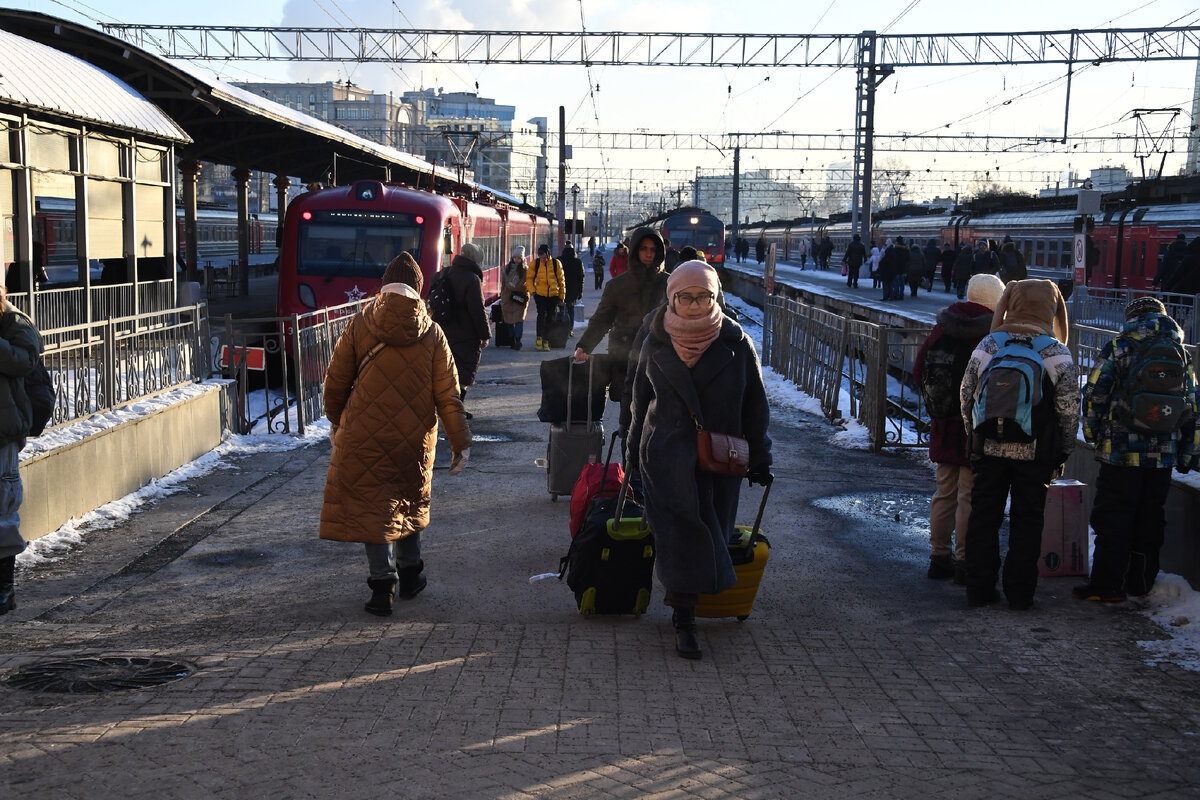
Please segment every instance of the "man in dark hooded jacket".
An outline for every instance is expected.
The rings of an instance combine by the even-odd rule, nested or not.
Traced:
[[[474,243],[465,243],[447,269],[446,278],[449,282],[452,299],[452,314],[450,320],[440,323],[453,355],[459,378],[460,397],[465,399],[467,387],[473,384],[480,360],[481,352],[487,345],[490,339],[490,329],[483,303],[482,282],[482,264],[484,257],[482,249]]]
[[[666,248],[659,234],[649,228],[638,228],[631,236],[627,271],[606,283],[596,309],[591,316],[586,330],[579,340],[574,355],[576,361],[584,361],[608,333],[608,352],[612,362],[610,398],[619,403],[623,392],[631,344],[646,314],[666,301],[666,285],[668,276],[663,267]]]
[[[566,293],[565,302],[573,333],[575,321],[575,304],[582,296],[584,287],[585,275],[583,264],[572,245],[566,244],[563,248],[560,261],[562,266],[565,281]]]
[[[1181,232],[1177,234],[1176,238],[1168,248],[1164,256],[1160,267],[1153,280],[1153,286],[1157,288],[1164,288],[1172,284],[1174,275],[1184,260],[1187,254],[1187,243],[1185,235]]]

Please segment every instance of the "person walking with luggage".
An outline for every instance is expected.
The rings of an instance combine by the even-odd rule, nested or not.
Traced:
[[[583,263],[572,246],[568,244],[563,247],[561,262],[565,285],[565,303],[571,327],[570,335],[574,335],[575,311],[575,304],[582,296],[585,278]]]
[[[702,261],[691,261],[678,264],[667,283],[668,303],[657,310],[650,323],[650,331],[639,354],[633,385],[632,415],[627,454],[630,469],[637,472],[644,488],[645,515],[655,536],[657,574],[666,590],[665,604],[672,607],[677,654],[695,660],[702,656],[696,629],[694,610],[700,593],[719,593],[737,582],[727,546],[734,532],[741,479],[699,471],[696,428],[743,437],[750,445],[750,482],[766,485],[771,479],[771,443],[768,435],[769,409],[757,353],[741,326],[723,314],[717,301],[719,281],[716,271]]]
[[[967,543],[967,605],[984,606],[996,599],[995,582],[1000,571],[999,534],[1007,503],[1009,507],[1009,552],[1004,560],[1002,585],[1011,610],[1026,610],[1032,606],[1037,583],[1046,496],[1052,475],[1061,469],[1075,445],[1079,421],[1078,368],[1065,343],[1068,328],[1066,306],[1055,282],[1047,280],[1028,280],[1009,283],[996,306],[990,332],[974,350],[965,370],[960,392],[960,407],[971,446],[973,481]],[[1025,369],[1037,385],[1026,392],[1003,392],[1004,387],[1021,385],[1011,377]],[[977,430],[973,417],[978,406],[987,415]],[[1016,422],[1024,418],[1028,433]]]
[[[513,332],[511,350],[522,350],[523,322],[527,312],[529,297],[526,288],[527,273],[524,246],[517,246],[512,249],[510,260],[506,265],[502,276],[500,300],[503,323],[512,326]]]
[[[846,267],[847,273],[847,287],[857,289],[860,269],[866,257],[866,251],[859,234],[854,234],[851,242],[847,247],[842,260]]]
[[[42,351],[41,335],[27,316],[7,301],[7,288],[0,284],[0,479],[0,596],[0,616],[15,609],[15,574],[16,558],[27,546],[21,534],[19,510],[23,500],[23,490],[19,467],[19,454],[25,445],[33,419],[33,411],[25,386],[25,379],[33,371]]]
[[[1104,346],[1085,387],[1083,398],[1083,431],[1086,440],[1095,446],[1095,456],[1100,465],[1090,522],[1096,536],[1090,581],[1073,589],[1074,598],[1110,602],[1148,594],[1156,582],[1166,523],[1164,509],[1174,467],[1184,473],[1200,467],[1200,427],[1196,424],[1200,406],[1194,366],[1183,348],[1184,333],[1159,300],[1149,295],[1130,302],[1125,309],[1125,322],[1119,335]]]
[[[665,245],[658,233],[650,228],[638,228],[631,236],[629,271],[607,283],[595,311],[589,319],[587,328],[578,341],[574,356],[576,362],[585,361],[604,337],[608,334],[608,351],[612,364],[610,398],[620,403],[623,392],[631,344],[646,314],[665,301],[668,275],[663,268]]]
[[[450,314],[447,320],[438,320],[453,353],[460,386],[459,397],[465,401],[467,388],[474,383],[483,350],[490,340],[491,332],[483,302],[482,279],[482,266],[485,258],[482,249],[474,243],[465,243],[445,271],[450,293]],[[467,418],[473,418],[468,411]]]
[[[324,490],[319,529],[320,539],[365,543],[371,594],[363,609],[380,617],[392,614],[394,596],[410,600],[427,586],[421,551],[421,533],[429,523],[432,477],[439,419],[453,454],[449,474],[457,475],[465,468],[472,440],[459,392],[459,380],[449,342],[440,327],[432,322],[421,299],[422,272],[407,252],[388,263],[379,295],[352,318],[335,345],[324,383],[324,399],[333,447]]]
[[[1004,289],[1003,283],[994,276],[981,275],[971,279],[967,289],[967,301],[954,303],[938,312],[936,324],[917,353],[913,370],[914,379],[922,391],[930,418],[929,457],[936,465],[936,488],[930,505],[930,561],[926,576],[931,579],[953,578],[957,585],[966,584],[966,546],[973,480],[965,430],[960,410],[959,391],[968,360],[980,340],[990,332],[993,312]]]
[[[526,293],[534,300],[537,314],[536,327],[536,350],[547,352],[550,348],[547,335],[552,316],[558,307],[564,304],[566,296],[566,286],[562,266],[558,259],[551,258],[549,245],[542,243],[538,249],[538,256],[533,265],[527,268],[526,285]]]

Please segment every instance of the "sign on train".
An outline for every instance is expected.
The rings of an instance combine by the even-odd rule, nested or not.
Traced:
[[[227,345],[221,345],[219,359],[219,366],[223,368],[230,367],[230,350],[232,350],[234,368],[241,366],[243,359],[248,370],[265,371],[265,348],[259,347],[243,347],[235,346],[231,348]]]

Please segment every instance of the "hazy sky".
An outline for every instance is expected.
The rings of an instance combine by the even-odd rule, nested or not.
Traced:
[[[426,0],[416,3],[389,0],[217,0],[185,5],[139,0],[10,0],[10,5],[77,20],[176,24],[398,27],[507,30],[613,30],[852,33],[867,29],[893,33],[1040,31],[1110,27],[1141,28],[1200,24],[1200,7],[1184,0],[971,3],[960,0],[841,0],[717,2],[713,0],[639,2],[626,0]],[[451,67],[231,62],[218,66],[217,76],[227,80],[324,80],[347,78],[372,90],[398,92],[423,87],[473,91],[517,107],[518,119],[543,116],[556,121],[558,105],[565,105],[569,129],[725,132],[776,130],[816,133],[854,130],[854,70],[600,67],[577,67],[457,65]],[[878,91],[876,129],[878,133],[925,132],[1036,136],[1062,136],[1066,95],[1064,66],[1037,67],[901,68]],[[1197,62],[1115,64],[1077,70],[1072,84],[1069,132],[1134,136],[1133,108],[1182,108],[1176,126],[1190,126]],[[973,172],[998,169],[1002,180],[1030,190],[1032,181],[1054,180],[1064,169],[1124,164],[1138,174],[1138,160],[1130,156],[879,154],[876,159],[914,169],[913,195],[966,191]],[[631,168],[658,169],[666,183],[694,176],[696,167],[730,169],[731,155],[710,151],[656,152],[576,150],[573,167],[625,181]],[[743,151],[743,170],[764,167],[812,170],[850,161],[852,152]],[[1184,151],[1167,157],[1165,172],[1174,173],[1183,165]],[[1166,117],[1151,117],[1158,134]]]

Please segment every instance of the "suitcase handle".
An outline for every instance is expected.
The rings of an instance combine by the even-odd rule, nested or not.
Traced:
[[[772,475],[766,482],[752,530],[752,536],[759,533],[761,522],[774,477]]]
[[[607,481],[607,473],[611,463],[613,450],[617,439],[619,435],[619,431],[613,431],[606,456],[600,484],[602,490]]]
[[[629,488],[630,472],[626,464],[616,502],[613,519],[615,524],[618,526],[622,518],[623,511]]]
[[[577,362],[571,357],[567,357],[571,359],[568,364],[567,410],[566,417],[566,425],[570,428],[573,406],[573,381],[574,367],[585,362]],[[589,431],[593,426],[593,420],[592,405],[594,360],[590,358],[586,362],[588,366],[587,422]]]

